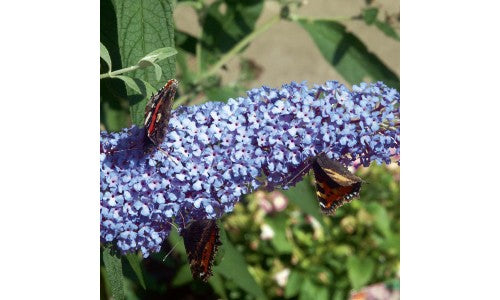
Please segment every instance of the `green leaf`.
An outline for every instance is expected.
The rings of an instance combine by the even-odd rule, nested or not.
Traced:
[[[104,266],[103,266],[101,262],[100,273],[100,298],[103,299],[110,299],[111,297],[111,292],[109,280]]]
[[[293,187],[288,190],[284,190],[283,192],[288,199],[293,203],[301,208],[305,213],[310,215],[317,219],[320,223],[324,226],[322,215],[320,214],[320,210],[318,201],[315,195],[315,191],[309,182],[309,177],[305,177],[302,181],[298,183]]]
[[[100,45],[100,56],[107,64],[109,68],[109,71],[113,70],[112,69],[112,65],[111,58],[107,49],[101,42]]]
[[[162,74],[162,70],[160,66],[158,64],[154,63],[153,62],[154,69],[155,67],[155,71],[156,79],[159,80],[160,80]]]
[[[175,276],[172,281],[172,285],[175,286],[180,286],[192,281],[193,280],[192,275],[189,264],[184,264],[179,270]]]
[[[335,290],[333,296],[332,295],[332,300],[342,300],[347,299],[346,294],[345,296],[345,291],[338,289],[339,290]]]
[[[366,24],[370,25],[373,24],[377,17],[378,13],[378,8],[372,7],[370,8],[364,9],[362,12],[363,18]]]
[[[102,123],[108,131],[116,131],[121,129],[130,125],[129,107],[128,102],[126,85],[120,80],[107,78],[100,80],[100,86],[101,108],[100,110]],[[109,53],[112,62],[112,66],[117,69],[122,69],[121,60],[118,42],[116,15],[112,2],[109,0],[100,0],[100,42],[105,46]],[[110,70],[105,68],[103,62],[100,72],[103,73]]]
[[[328,298],[328,289],[325,287],[316,285],[308,278],[306,278],[301,285],[299,300],[307,300],[311,299],[320,300],[327,300]]]
[[[142,101],[145,99],[149,99],[152,95],[156,93],[155,88],[148,83],[144,81],[137,78],[133,78],[123,75],[119,75],[111,77],[120,79],[125,82],[128,87],[132,90],[138,94],[129,94],[128,99],[131,106],[130,109],[131,118],[133,123],[139,126],[142,126],[144,119],[144,112],[147,101]]]
[[[158,82],[161,78],[162,72],[162,68],[157,64],[158,62],[174,55],[177,54],[177,50],[171,47],[166,47],[164,48],[156,49],[144,57],[139,60],[138,64],[141,68],[145,68],[149,66],[154,66],[156,79]]]
[[[146,290],[146,286],[142,270],[140,263],[140,260],[137,254],[133,253],[131,253],[126,256],[126,257],[128,261],[139,281],[143,289]]]
[[[176,252],[185,260],[187,260],[187,256],[183,241],[177,230],[172,230],[170,233],[168,238],[170,245],[174,245],[171,247],[175,247],[174,250]]]
[[[173,0],[127,1],[129,0],[113,0],[117,18],[118,40],[122,66],[130,66],[134,65],[146,55],[158,49],[168,47],[174,47],[174,26],[172,13],[174,8]],[[153,88],[153,93],[163,86],[163,83],[175,76],[175,56],[171,56],[157,63],[162,69],[162,78],[157,81],[158,71],[156,68],[149,68],[139,69],[131,72],[130,77],[138,78],[145,82],[149,83]],[[129,97],[132,120],[136,125],[141,125],[143,119],[144,107],[152,93],[146,93],[134,94],[135,90],[130,91],[133,95]]]
[[[346,27],[336,21],[327,21],[323,20],[317,21],[310,21],[303,19],[298,19],[299,24],[309,33],[325,59],[351,84],[358,84],[365,81],[382,81],[389,86],[399,89],[399,77],[393,72],[375,55],[368,50],[361,40],[351,33],[347,32]]]
[[[400,40],[399,34],[396,31],[389,23],[378,21],[380,20],[376,20],[375,22],[375,26],[379,29],[386,35],[398,41]]]
[[[130,88],[135,91],[139,93],[141,93],[141,89],[139,86],[139,81],[130,77],[123,75],[117,75],[112,77],[112,78],[116,78],[120,79]]]
[[[136,291],[137,291],[135,287],[136,286],[136,282],[133,281],[126,277],[124,277],[124,294],[126,299],[129,300],[140,300],[140,299],[137,294],[136,296]]]
[[[242,1],[230,0],[224,1],[218,0],[211,4],[207,9],[207,13],[201,26],[204,29],[201,37],[202,46],[201,57],[201,70],[205,70],[208,66],[212,64],[223,54],[227,52],[254,29],[255,23],[260,15],[263,7],[263,1],[257,0],[250,0]],[[221,6],[225,6],[225,11],[222,12]]]
[[[297,295],[303,282],[304,276],[303,274],[296,270],[292,270],[289,276],[285,290],[284,296],[285,298],[289,298],[293,297]]]
[[[118,41],[117,22],[115,10],[111,0],[100,0],[100,40],[103,46],[105,46],[110,56],[113,66],[117,69],[121,69],[122,67]],[[111,65],[110,68],[111,71]]]
[[[121,259],[115,255],[111,253],[111,249],[106,247],[103,251],[103,259],[107,276],[109,281],[112,295],[115,300],[119,300],[124,299],[124,288],[123,281],[122,266]]]
[[[169,57],[173,56],[177,54],[177,50],[175,48],[171,47],[163,47],[165,48],[160,48],[153,51],[148,54],[139,60],[138,65],[142,67],[147,67],[149,62],[150,63],[157,63]]]
[[[288,240],[286,236],[286,228],[287,228],[286,224],[287,220],[286,215],[280,214],[273,217],[266,218],[265,222],[270,225],[274,232],[274,236],[271,240],[272,244],[279,254],[288,254],[292,252],[292,246]]]
[[[123,66],[130,66],[134,65],[147,54],[164,47],[174,47],[174,28],[172,12],[173,12],[173,0],[128,1],[126,0],[114,0],[115,9],[117,14],[118,37],[120,48],[120,52]],[[157,89],[161,87],[162,83],[154,79],[154,71],[148,68],[134,71],[131,77],[136,77],[148,82]],[[174,56],[160,63],[168,80],[175,75],[175,61]]]
[[[101,121],[102,123],[108,131],[117,131],[129,126],[130,120],[128,101],[126,94],[126,90],[124,82],[118,79],[108,78],[100,80],[100,99],[101,97],[100,105]]]
[[[350,281],[353,289],[358,289],[365,285],[365,284],[369,282],[373,275],[375,267],[375,263],[372,259],[367,257],[365,258],[361,258],[354,256],[350,256],[347,261],[348,275]]]
[[[266,298],[261,288],[257,283],[248,270],[248,266],[243,256],[232,244],[228,238],[223,228],[221,228],[221,240],[224,248],[225,254],[220,264],[214,267],[214,271],[233,281],[237,285],[248,293],[253,295],[258,298],[264,299]]]
[[[155,71],[155,77],[158,81],[160,79],[162,74],[162,70],[160,66],[157,64],[153,62],[143,61],[142,60],[140,64],[144,69],[144,67],[149,66],[153,66]]]
[[[208,280],[209,283],[217,294],[223,299],[227,300],[228,298],[227,294],[226,294],[223,281],[220,275],[216,272]]]
[[[390,225],[390,221],[391,221],[385,208],[379,204],[374,202],[370,202],[366,207],[369,212],[374,216],[375,226],[383,233],[385,237],[389,237],[391,234]]]
[[[317,286],[315,297],[314,299],[319,300],[328,300],[328,291],[327,287],[321,286]]]

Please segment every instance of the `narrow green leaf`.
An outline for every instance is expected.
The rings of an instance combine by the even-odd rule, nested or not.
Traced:
[[[172,230],[169,235],[168,239],[171,246],[174,247],[174,251],[179,254],[182,258],[183,260],[187,260],[187,256],[183,241],[177,230]],[[170,248],[168,251],[172,250]]]
[[[285,290],[284,297],[286,298],[290,298],[295,296],[298,294],[303,282],[304,276],[303,274],[296,270],[292,270],[289,276]]]
[[[156,89],[147,82],[144,81],[137,78],[133,78],[123,75],[119,75],[111,77],[120,79],[125,82],[128,87],[137,94],[129,94],[128,99],[131,106],[130,111],[131,118],[133,123],[139,126],[143,125],[144,119],[144,112],[147,101],[143,101],[144,99],[148,100],[152,95],[156,93]]]
[[[396,31],[389,23],[378,21],[380,20],[376,20],[374,24],[380,30],[386,35],[398,41],[400,40],[399,34]]]
[[[370,8],[364,9],[362,12],[363,18],[366,24],[370,25],[374,23],[377,17],[378,13],[378,8],[372,7]]]
[[[124,295],[127,300],[139,300],[143,298],[139,298],[135,291],[137,291],[135,287],[136,286],[136,282],[124,276]]]
[[[135,91],[139,93],[141,93],[141,89],[139,86],[138,82],[132,78],[124,75],[117,75],[112,77],[112,78],[116,78],[120,79],[125,82],[128,87]]]
[[[310,21],[303,19],[299,19],[298,22],[310,35],[324,57],[350,84],[358,84],[365,81],[382,81],[389,86],[399,89],[399,77],[393,72],[375,55],[368,50],[361,40],[358,39],[354,34],[347,32],[346,27],[336,21],[327,21],[323,20],[317,21]]]
[[[226,300],[229,299],[225,291],[224,284],[224,283],[220,275],[216,272],[207,280],[214,290],[221,298]]]
[[[112,69],[112,65],[111,58],[107,49],[101,42],[100,45],[100,56],[107,64],[109,68],[109,71],[113,70]]]
[[[116,300],[120,300],[124,299],[124,288],[123,281],[122,266],[121,259],[113,254],[111,254],[111,249],[106,247],[103,251],[103,259],[108,279],[113,297]]]
[[[139,281],[144,290],[146,290],[146,286],[139,258],[137,254],[131,253],[130,255],[129,253],[126,257],[129,263],[133,270]]]
[[[317,198],[316,198],[314,189],[309,182],[309,177],[305,177],[301,182],[297,183],[295,187],[293,187],[288,190],[284,190],[283,192],[288,199],[293,203],[298,206],[306,213],[312,216],[318,220],[322,225],[324,225]]]
[[[248,270],[248,266],[242,254],[235,248],[227,237],[225,231],[221,227],[221,240],[224,248],[225,254],[220,264],[214,267],[214,271],[222,275],[226,278],[231,280],[242,289],[258,298],[264,299],[266,298],[261,288],[257,283]]]
[[[160,48],[153,51],[148,54],[139,60],[138,64],[139,64],[140,67],[143,62],[157,63],[169,57],[173,56],[177,54],[177,50],[175,48],[171,47],[163,47],[165,48]]]
[[[350,281],[353,289],[358,289],[362,287],[369,282],[373,275],[375,267],[375,263],[372,259],[368,257],[364,258],[360,258],[355,256],[350,256],[347,261],[348,275]]]
[[[100,289],[101,299],[109,299],[113,296],[111,296],[111,292],[109,280],[107,275],[105,267],[101,264],[100,271]]]
[[[141,67],[153,66],[155,71],[155,77],[158,81],[160,79],[162,74],[162,70],[160,66],[157,63],[145,60],[142,60],[140,63]]]
[[[162,74],[162,70],[160,66],[158,64],[154,63],[153,65],[154,65],[156,78],[159,82],[160,79]]]

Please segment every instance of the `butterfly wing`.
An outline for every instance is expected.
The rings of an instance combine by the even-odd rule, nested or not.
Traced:
[[[171,114],[172,107],[178,84],[178,80],[172,79],[167,82],[165,86],[154,95],[151,98],[146,106],[145,113],[145,120],[144,125],[150,146],[151,145],[159,146],[163,141],[167,133],[167,128]]]
[[[213,261],[219,245],[221,245],[219,237],[219,229],[215,220],[200,220],[191,222],[186,228],[182,230],[181,235],[183,236],[185,248],[187,253],[193,277],[206,281],[212,274],[212,270]]]
[[[352,174],[348,169],[338,162],[329,158],[323,153],[318,156],[313,164],[313,169],[316,183],[317,195],[320,206],[323,213],[330,215],[334,214],[337,208],[350,201],[354,198],[359,196],[362,180],[358,177]]]

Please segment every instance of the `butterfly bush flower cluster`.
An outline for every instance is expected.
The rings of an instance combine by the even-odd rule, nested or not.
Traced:
[[[250,90],[245,98],[229,99],[227,103],[211,102],[196,106],[181,107],[173,111],[167,128],[168,132],[159,150],[146,155],[142,149],[145,137],[144,129],[133,126],[118,132],[101,132],[101,242],[113,242],[123,254],[140,250],[144,256],[160,251],[160,245],[170,232],[172,221],[182,226],[191,220],[220,218],[224,213],[231,212],[241,196],[261,187],[270,190],[277,187],[286,189],[300,180],[307,170],[303,170],[307,160],[321,152],[348,165],[358,160],[366,166],[372,162],[389,163],[392,156],[399,156],[399,93],[380,82],[371,84],[362,83],[350,90],[335,80],[309,88],[305,84],[291,83],[279,89],[264,87]]]

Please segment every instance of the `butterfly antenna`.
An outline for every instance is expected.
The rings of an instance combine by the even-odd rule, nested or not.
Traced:
[[[143,150],[140,148],[129,148],[129,149],[113,150],[111,150],[103,152],[105,154],[111,154],[109,155],[119,152],[128,151],[139,150]]]
[[[168,256],[169,256],[179,243],[181,241],[179,240],[170,250],[165,256],[162,261],[165,261]]]
[[[171,155],[164,150],[158,147],[157,149],[164,154],[167,158],[168,159],[177,165],[179,165],[179,162],[175,161]]]
[[[182,219],[183,225],[183,229],[185,226],[185,220],[183,216],[181,210],[179,213]]]
[[[299,172],[295,172],[297,173],[284,184],[287,185],[292,182],[297,178],[302,175],[302,173],[312,165],[314,159],[312,159],[310,158],[307,164],[302,167]]]
[[[173,223],[169,221],[166,221],[167,223],[176,228],[177,231],[179,231],[179,228]]]

